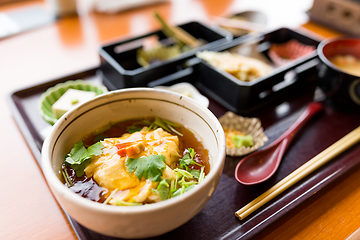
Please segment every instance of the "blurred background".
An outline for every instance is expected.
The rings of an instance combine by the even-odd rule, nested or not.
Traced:
[[[0,26],[0,36],[2,36],[0,47],[0,65],[2,69],[0,73],[0,79],[17,79],[22,75],[10,68],[15,62],[21,66],[22,70],[28,72],[29,82],[45,80],[56,74],[61,76],[99,64],[98,49],[104,43],[133,36],[140,35],[160,28],[160,25],[154,17],[153,13],[157,10],[170,24],[179,24],[190,21],[199,21],[211,26],[216,25],[217,17],[225,17],[240,12],[256,10],[266,16],[266,29],[271,30],[281,26],[295,28],[304,24],[310,19],[306,12],[312,7],[313,0],[292,1],[280,0],[269,1],[265,0],[172,0],[154,1],[150,0],[140,1],[112,0],[42,0],[0,0],[0,10],[2,22]],[[46,42],[38,40],[44,37],[48,38]],[[37,72],[36,79],[33,78],[32,72]],[[42,64],[34,64],[38,59]],[[46,61],[40,61],[46,57]],[[48,24],[54,22],[57,24]]]

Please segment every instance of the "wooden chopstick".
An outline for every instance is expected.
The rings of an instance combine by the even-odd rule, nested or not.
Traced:
[[[226,27],[239,29],[244,30],[260,32],[263,32],[265,28],[263,25],[247,21],[244,20],[227,18],[217,17],[218,25],[221,26]]]
[[[359,240],[360,238],[360,226],[358,229],[354,231],[351,235],[346,238],[345,240]]]
[[[242,208],[235,212],[235,215],[241,220],[243,219],[271,200],[284,191],[299,181],[306,176],[332,159],[336,156],[352,146],[360,140],[360,126],[355,129],[323,151],[307,162],[290,174],[268,190]]]
[[[191,48],[195,48],[201,46],[201,42],[197,40],[197,39],[187,32],[181,28],[176,26],[172,26],[167,23],[158,13],[155,13],[155,16],[160,23],[161,23],[163,30],[163,32],[170,36],[177,38],[178,40],[187,45],[191,47]]]

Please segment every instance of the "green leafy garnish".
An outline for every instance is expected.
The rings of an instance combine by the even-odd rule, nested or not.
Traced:
[[[165,200],[169,198],[169,193],[170,189],[169,188],[169,184],[167,180],[165,179],[163,179],[159,184],[157,188],[157,190],[161,199],[161,200]]]
[[[102,143],[100,142],[98,142],[88,147],[86,154],[88,158],[91,158],[93,156],[98,156],[102,154],[102,150],[104,147]]]
[[[179,127],[179,125],[161,118],[155,117],[154,123],[147,120],[144,120],[140,122],[135,123],[131,126],[127,127],[127,131],[130,133],[133,133],[141,130],[143,128],[137,125],[148,126],[148,131],[153,130],[154,130],[160,127],[161,128],[168,132],[173,132],[178,135],[180,136],[184,136],[173,127]]]
[[[62,169],[62,171],[61,171],[65,181],[68,187],[70,187],[74,185],[70,178],[70,177],[67,172],[63,164]]]
[[[163,123],[164,121],[165,123],[170,130],[180,136],[183,136],[181,133],[177,131],[174,127],[179,127],[179,125],[172,122],[168,121],[164,119],[162,119]]]
[[[179,196],[180,195],[190,190],[195,186],[193,185],[192,185],[188,187],[183,186],[174,192],[172,193],[171,197]]]
[[[240,136],[242,135],[234,135],[233,134],[232,139],[234,143],[235,147],[240,148],[241,146],[250,147],[254,145],[253,141],[253,137],[250,135]]]
[[[196,154],[193,148],[188,148],[188,151],[179,162],[180,168],[173,169],[176,174],[176,178],[170,181],[170,186],[168,186],[170,197],[174,197],[182,194],[188,191],[201,182],[205,177],[205,173],[204,171],[205,167],[195,162],[194,158]],[[196,165],[201,166],[201,170],[193,169],[188,168],[191,165]]]
[[[151,155],[147,157],[143,157],[136,159],[128,158],[126,162],[127,169],[129,173],[133,173],[141,180],[142,178],[149,179],[154,182],[160,182],[155,192],[160,195],[161,200],[165,200],[182,194],[188,191],[203,180],[205,176],[204,167],[194,161],[195,151],[190,147],[185,155],[181,160],[181,162],[185,169],[179,168],[174,169],[175,175],[175,179],[170,180],[162,179],[162,171],[166,168],[165,161],[165,157],[162,155]],[[201,166],[201,170],[191,169],[187,167],[195,164]]]
[[[142,128],[142,127],[134,125],[127,127],[127,132],[131,134],[135,132],[137,132],[141,130]]]
[[[165,168],[166,166],[165,161],[165,157],[162,155],[150,155],[150,156],[138,158],[137,159],[129,158],[126,161],[127,170],[130,174],[134,172],[136,177],[141,180],[142,178],[149,179],[153,182],[158,182],[160,181],[162,176],[162,172]]]
[[[86,151],[86,149],[83,144],[82,140],[81,140],[75,144],[71,150],[69,154],[67,154],[66,160],[64,161],[70,165],[75,164],[79,164],[85,160],[87,159],[82,159],[82,156],[85,155]]]
[[[193,181],[187,181],[185,178],[181,178],[180,181],[177,182],[182,186],[189,187],[187,186],[195,185],[199,182],[195,181],[191,180]]]
[[[86,149],[83,144],[83,140],[81,140],[75,144],[71,150],[69,154],[68,153],[65,159],[65,163],[69,165],[76,171],[76,176],[80,177],[84,174],[84,170],[87,165],[93,156],[97,156],[102,154],[102,150],[104,147],[102,143],[98,142],[92,145]]]
[[[160,127],[169,132],[170,132],[170,129],[168,128],[166,123],[161,119],[157,117],[156,117],[154,122],[149,126],[149,129],[155,129],[159,127]]]
[[[176,191],[177,187],[177,176],[176,179],[171,179],[170,186],[170,193],[174,193],[172,192]]]
[[[202,167],[200,173],[198,180],[199,183],[203,181],[205,177],[205,175],[204,168],[206,167]]]
[[[177,175],[179,179],[182,178],[186,178],[190,179],[193,178],[192,174],[189,172],[185,170],[178,168],[174,169],[174,170]]]
[[[193,169],[189,169],[188,171],[194,178],[199,179],[201,171],[199,170]]]
[[[188,148],[188,152],[179,160],[179,164],[181,168],[186,169],[188,172],[188,166],[193,165],[197,165],[202,167],[202,165],[197,163],[194,159],[195,153],[194,149],[190,148]]]

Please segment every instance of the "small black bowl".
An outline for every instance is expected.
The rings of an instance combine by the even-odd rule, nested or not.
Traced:
[[[318,85],[323,90],[327,97],[329,103],[337,109],[348,111],[360,111],[360,74],[357,76],[346,72],[328,60],[337,55],[351,55],[360,60],[360,39],[355,38],[337,37],[335,38],[330,38],[322,41],[317,48],[317,52],[320,59],[320,63],[318,66]]]

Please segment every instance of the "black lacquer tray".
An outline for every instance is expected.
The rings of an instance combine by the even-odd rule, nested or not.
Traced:
[[[241,157],[227,157],[223,173],[216,191],[205,207],[192,219],[182,226],[166,234],[151,239],[249,239],[296,207],[318,191],[344,174],[352,168],[356,167],[360,161],[360,144],[357,144],[302,180],[241,222],[233,213],[268,189],[304,163],[348,133],[360,124],[360,114],[340,112],[325,103],[325,110],[312,119],[294,139],[283,160],[274,176],[264,183],[253,186],[246,186],[237,182],[234,177],[235,165],[240,161]],[[26,140],[36,160],[40,165],[41,147],[44,139],[51,126],[42,119],[37,110],[37,103],[40,96],[47,89],[55,84],[69,80],[82,79],[99,83],[103,83],[98,67],[80,73],[48,81],[42,84],[18,90],[8,95],[8,102],[11,108],[14,118]],[[265,108],[253,112],[249,117],[258,117],[262,122],[266,134],[269,138],[268,144],[282,134],[296,119],[301,113],[306,105],[313,100],[313,94],[315,87],[314,81],[308,81],[312,83],[298,88],[279,97]],[[114,239],[91,231],[83,227],[67,215],[69,221],[79,239],[83,240],[98,239]],[[218,118],[228,110],[209,97],[210,101],[209,108]],[[196,85],[197,76],[191,74],[187,77],[182,77],[180,81],[189,81]],[[316,78],[314,75],[308,78]],[[107,86],[111,91],[111,86]]]

